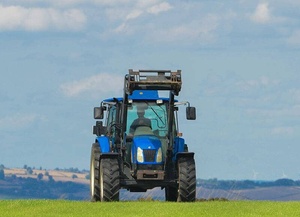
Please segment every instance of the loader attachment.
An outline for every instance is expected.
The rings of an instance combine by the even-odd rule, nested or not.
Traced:
[[[135,71],[131,69],[130,69],[128,74],[127,83],[125,84],[126,90],[126,91],[130,96],[134,90],[170,90],[174,92],[174,95],[178,95],[181,89],[182,82],[181,79],[181,70],[178,70],[174,72],[172,72],[169,70],[141,70]]]

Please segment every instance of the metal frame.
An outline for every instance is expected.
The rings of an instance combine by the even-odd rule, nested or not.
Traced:
[[[133,69],[129,69],[129,73],[125,78],[125,90],[130,96],[134,90],[168,90],[173,91],[176,96],[178,95],[181,89],[182,83],[181,74],[181,70],[176,70],[178,71],[173,72],[170,70],[140,70],[134,71]]]

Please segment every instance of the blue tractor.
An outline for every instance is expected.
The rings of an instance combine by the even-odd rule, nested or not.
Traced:
[[[166,201],[191,202],[195,201],[196,191],[196,171],[195,166],[194,153],[188,151],[188,147],[178,130],[178,118],[177,113],[179,105],[186,105],[186,116],[188,120],[196,120],[196,109],[187,102],[179,102],[174,98],[179,94],[182,85],[181,70],[173,72],[169,70],[134,70],[130,69],[128,74],[125,75],[123,97],[106,99],[101,102],[100,107],[94,107],[94,119],[104,119],[104,121],[97,121],[92,132],[97,136],[91,150],[90,173],[90,189],[92,201],[119,201],[119,192],[121,188],[129,190],[131,192],[145,192],[149,189],[160,187],[165,190],[165,195]],[[161,92],[166,97],[160,97]]]

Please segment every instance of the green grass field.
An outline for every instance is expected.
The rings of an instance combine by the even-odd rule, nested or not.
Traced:
[[[160,217],[170,216],[174,217],[187,216],[228,216],[232,217],[241,216],[273,216],[300,216],[300,202],[275,202],[253,201],[229,201],[225,202],[217,201],[209,202],[181,203],[161,202],[157,201],[153,202],[146,201],[132,202],[93,203],[91,202],[56,200],[2,200],[0,203],[0,217],[9,216],[9,217],[20,216],[24,217],[39,216],[88,216],[97,216],[101,217],[110,216],[120,216],[124,217],[128,216],[132,217],[136,216],[149,217],[159,216]]]

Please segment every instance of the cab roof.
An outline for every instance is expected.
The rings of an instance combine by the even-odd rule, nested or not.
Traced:
[[[135,101],[144,100],[151,101],[155,101],[160,99],[164,101],[169,101],[169,98],[163,97],[159,97],[158,91],[156,90],[136,90],[134,91],[133,91],[132,95],[130,95],[129,94],[128,99],[137,100]],[[105,102],[113,102],[117,100],[118,101],[123,101],[123,97],[119,97],[117,98],[109,98],[102,101]],[[176,99],[175,101],[177,101]]]

